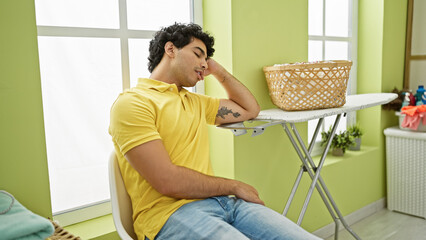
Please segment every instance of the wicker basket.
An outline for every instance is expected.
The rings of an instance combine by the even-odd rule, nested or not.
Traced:
[[[352,65],[352,61],[340,60],[335,60],[331,61],[325,61],[302,63],[286,64],[263,67],[271,98],[273,103],[281,109],[290,111],[297,110],[306,110],[330,108],[339,107],[344,105],[346,101],[346,92],[350,69]]]

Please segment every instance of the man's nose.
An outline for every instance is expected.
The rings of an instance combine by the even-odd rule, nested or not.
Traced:
[[[206,60],[203,60],[201,64],[202,69],[204,70],[208,69],[208,65]]]

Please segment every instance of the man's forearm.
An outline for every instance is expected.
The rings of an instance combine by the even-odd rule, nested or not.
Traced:
[[[161,193],[165,195],[171,196],[177,198],[204,198],[213,196],[228,195],[234,194],[233,190],[236,184],[234,180],[211,176],[200,173],[194,170],[179,166],[176,166],[172,173],[167,176],[164,180],[169,183],[164,186]]]
[[[234,195],[247,201],[262,204],[264,203],[259,199],[258,192],[250,185],[234,180],[206,175],[184,167],[176,166],[176,169],[168,176],[166,181],[168,182],[160,192],[165,195],[176,198],[195,199],[201,199],[215,196]]]
[[[231,74],[223,68],[222,70],[212,74],[222,85],[228,94],[228,98],[236,103],[249,112],[258,113],[260,109],[260,107],[255,98],[248,88],[246,87],[237,79]]]

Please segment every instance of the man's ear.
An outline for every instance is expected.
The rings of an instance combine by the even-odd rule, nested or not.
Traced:
[[[169,41],[165,44],[164,48],[165,50],[165,54],[167,54],[170,58],[174,58],[175,54],[176,48],[172,42],[170,41]]]

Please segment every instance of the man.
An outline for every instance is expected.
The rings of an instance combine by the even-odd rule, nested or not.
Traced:
[[[260,110],[258,103],[248,89],[218,63],[212,59],[214,39],[195,24],[175,24],[157,32],[149,47],[150,52],[148,68],[151,73],[150,79],[140,79],[137,86],[121,94],[112,107],[109,132],[112,136],[122,175],[133,206],[134,229],[139,239],[294,239],[318,239],[281,215],[265,207],[255,188],[237,180],[214,177],[210,162],[207,129],[207,124],[221,124],[246,120],[256,117]],[[211,74],[219,81],[228,94],[228,99],[218,99],[189,92],[183,87],[192,87],[206,76]]]

